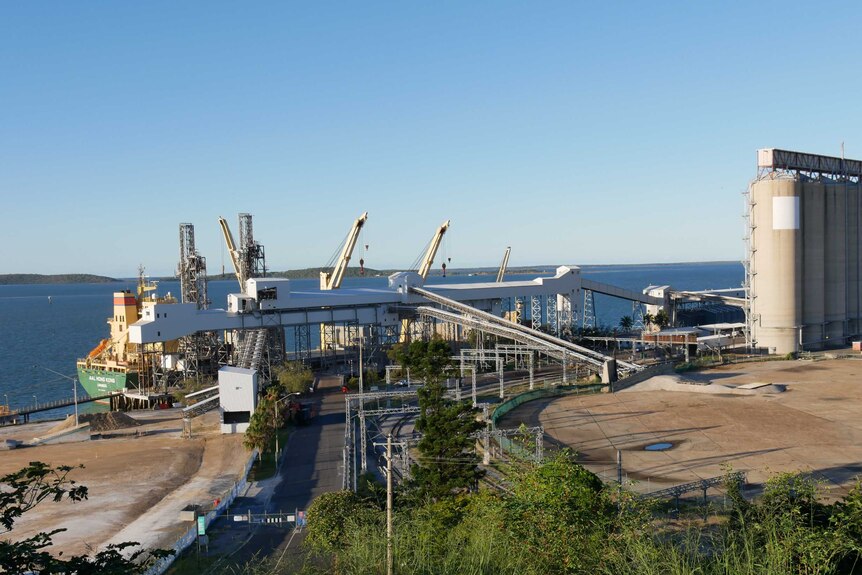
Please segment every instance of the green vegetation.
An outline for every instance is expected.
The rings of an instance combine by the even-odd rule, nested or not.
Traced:
[[[37,572],[41,574],[67,573],[81,575],[100,574],[117,575],[143,572],[155,561],[172,553],[172,551],[139,549],[129,552],[138,543],[130,542],[109,545],[106,549],[91,556],[86,555],[63,557],[59,553],[57,558],[50,553],[53,536],[66,529],[55,529],[49,532],[41,532],[26,538],[0,539],[0,573],[14,573]],[[64,500],[78,502],[87,499],[89,490],[68,478],[74,467],[60,466],[53,468],[42,462],[31,462],[28,466],[18,471],[0,477],[0,535],[12,530],[15,522],[40,503],[48,499],[57,502]]]
[[[0,285],[18,285],[41,284],[63,284],[86,283],[110,283],[123,281],[118,279],[102,276],[87,274],[59,274],[53,275],[31,274],[0,274]]]
[[[381,377],[376,370],[365,368],[363,371],[363,386],[366,391],[369,389],[369,386],[376,385],[381,381]],[[345,380],[345,385],[352,391],[358,391],[359,387],[359,380],[358,376],[353,376]]]
[[[207,375],[202,377],[186,377],[179,381],[175,388],[170,392],[176,401],[181,403],[186,406],[195,402],[196,398],[192,398],[186,403],[186,396],[195,392],[215,386],[219,382],[213,377]]]
[[[276,402],[283,394],[283,390],[278,384],[272,384],[259,399],[257,407],[250,419],[249,426],[244,435],[243,445],[249,450],[259,449],[259,459],[268,445],[274,441],[276,430],[282,427],[284,420]]]
[[[308,392],[314,380],[314,374],[312,370],[299,361],[288,361],[273,369],[273,378],[276,379],[281,388],[288,393],[303,393]]]
[[[277,471],[275,448],[275,442],[270,440],[260,452],[259,456],[250,469],[248,479],[251,482],[264,480],[274,476]],[[279,448],[280,452],[284,450],[292,430],[291,428],[277,429]],[[272,435],[274,440],[275,434]]]
[[[461,491],[475,488],[482,475],[474,448],[475,440],[470,438],[470,434],[482,428],[482,423],[476,419],[476,411],[467,402],[458,402],[444,398],[446,377],[456,375],[452,367],[451,350],[448,343],[440,339],[433,339],[429,342],[419,341],[412,342],[408,347],[401,346],[396,353],[399,362],[424,382],[418,393],[420,411],[415,428],[424,434],[418,445],[419,455],[418,462],[412,466],[411,473],[412,478],[408,484],[411,495],[420,499],[439,499]]]
[[[620,320],[619,326],[622,330],[627,331],[631,330],[633,328],[634,322],[633,318],[630,316],[623,316]]]
[[[711,508],[694,508],[692,515],[668,521],[648,505],[614,486],[607,486],[563,452],[541,465],[512,470],[513,480],[507,492],[478,491],[422,502],[401,498],[396,505],[394,551],[397,575],[518,573],[523,575],[596,573],[602,575],[734,575],[849,574],[862,573],[862,487],[857,486],[843,501],[830,505],[818,503],[818,486],[808,478],[789,474],[776,475],[765,486],[764,494],[755,502],[745,500],[731,482],[727,486],[730,502],[728,512],[717,516]],[[307,548],[323,565],[309,561],[304,573],[382,573],[385,559],[384,513],[376,501],[345,491],[321,496],[309,509]]]

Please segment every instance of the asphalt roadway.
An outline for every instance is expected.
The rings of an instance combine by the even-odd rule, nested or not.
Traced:
[[[340,389],[341,379],[335,375],[321,378],[318,389],[314,393],[314,416],[308,425],[298,427],[290,436],[287,446],[283,451],[278,477],[254,484],[246,496],[237,498],[226,517],[218,519],[208,530],[210,541],[210,555],[221,555],[226,558],[219,565],[238,567],[257,557],[274,556],[289,572],[291,564],[304,560],[300,547],[303,537],[301,530],[265,525],[250,526],[244,522],[232,522],[233,515],[249,512],[256,514],[306,510],[314,499],[320,494],[341,489],[344,439],[344,399]]]

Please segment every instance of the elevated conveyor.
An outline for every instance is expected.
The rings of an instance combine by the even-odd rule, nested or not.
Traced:
[[[703,302],[718,303],[738,307],[744,307],[746,302],[744,291],[742,288],[697,291],[675,291],[671,292],[671,299],[677,302],[692,303]]]
[[[534,346],[541,349],[543,353],[561,361],[565,358],[579,360],[589,364],[600,370],[604,362],[591,356],[569,350],[511,328],[486,321],[480,318],[428,306],[420,306],[417,310],[418,314],[492,334],[511,339],[525,345]]]
[[[665,303],[662,298],[645,294],[641,292],[590,280],[582,277],[581,282],[582,289],[609,296],[650,305],[656,305],[661,306]]]
[[[589,363],[603,365],[609,361],[615,360],[618,366],[630,371],[639,371],[645,368],[636,364],[619,360],[596,351],[561,339],[545,333],[498,317],[492,314],[479,310],[468,305],[445,297],[422,288],[414,287],[409,287],[409,291],[439,305],[456,311],[464,315],[478,318],[489,324],[532,338],[532,342],[542,342],[546,345],[553,345],[584,358],[585,362],[589,358]]]

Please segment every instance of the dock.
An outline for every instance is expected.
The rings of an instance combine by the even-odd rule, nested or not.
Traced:
[[[19,409],[12,410],[5,406],[0,406],[0,425],[5,425],[23,423],[28,423],[32,414],[66,407],[70,407],[79,404],[100,401],[106,401],[111,405],[111,409],[114,410],[122,403],[120,398],[124,396],[123,392],[112,392],[112,393],[96,396],[83,395],[76,397],[51,401],[43,403],[38,403]]]

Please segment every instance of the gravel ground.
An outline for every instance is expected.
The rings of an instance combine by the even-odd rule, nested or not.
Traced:
[[[242,435],[223,436],[218,431],[218,412],[211,412],[195,420],[194,439],[183,439],[180,410],[142,411],[103,419],[107,429],[122,429],[129,425],[125,418],[132,419],[135,433],[110,438],[55,445],[28,447],[0,452],[0,475],[22,468],[32,461],[43,461],[51,465],[83,465],[84,469],[76,469],[68,476],[89,489],[89,500],[82,502],[43,502],[18,522],[14,530],[2,537],[18,539],[49,529],[63,528],[68,530],[55,536],[52,551],[78,554],[100,549],[110,542],[137,541],[149,547],[157,546],[168,547],[190,526],[179,521],[179,511],[189,503],[208,505],[232,486],[241,473],[248,456],[241,444]],[[0,428],[0,439],[15,439],[27,443],[35,437],[47,435],[58,422],[45,422]]]
[[[645,492],[723,474],[726,466],[748,472],[748,482],[760,483],[777,471],[804,471],[823,481],[825,489],[835,498],[846,493],[862,471],[862,361],[853,359],[814,361],[799,360],[729,365],[684,376],[716,385],[712,394],[694,385],[675,385],[670,381],[646,382],[623,393],[563,397],[531,402],[519,407],[504,418],[500,427],[515,427],[520,423],[545,426],[546,433],[557,443],[573,448],[586,466],[606,479],[616,479],[616,450],[622,451],[623,473],[635,490]],[[753,383],[775,384],[767,389],[733,393],[733,387]],[[674,444],[668,451],[651,452],[643,450],[647,445],[665,441]],[[719,386],[729,386],[723,394]],[[785,389],[779,394],[768,390]]]

